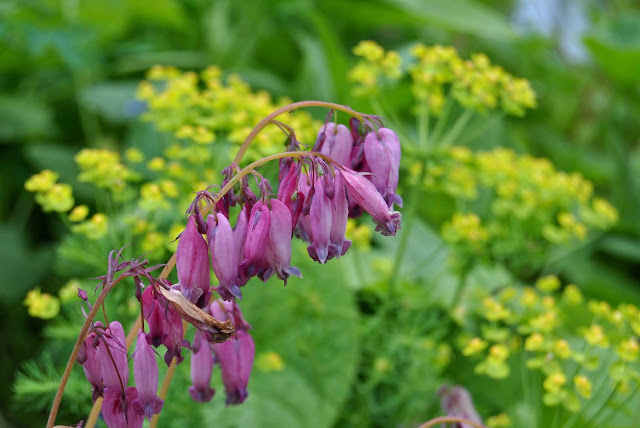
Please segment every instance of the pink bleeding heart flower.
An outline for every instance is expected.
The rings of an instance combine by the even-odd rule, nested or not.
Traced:
[[[205,333],[197,330],[193,343],[193,350],[191,358],[191,374],[192,386],[189,387],[188,391],[193,400],[202,403],[210,401],[215,394],[215,390],[211,388],[210,383],[214,362],[214,357]],[[210,304],[217,304],[215,301]]]
[[[321,177],[316,177],[314,184],[315,188],[315,192],[311,203],[309,215],[309,221],[311,240],[311,244],[308,248],[309,255],[315,260],[321,263],[325,263],[329,254],[329,245],[332,220],[332,204],[325,194],[323,181]]]
[[[215,274],[219,282],[218,292],[230,298],[229,294],[241,298],[241,293],[238,284],[238,266],[237,255],[235,250],[234,233],[228,220],[222,213],[217,213],[215,217],[210,214],[207,218],[209,246],[211,253],[212,266]]]
[[[77,358],[78,363],[82,364],[85,375],[87,379],[92,386],[92,400],[95,401],[99,397],[103,395],[103,388],[101,361],[98,353],[100,340],[98,333],[94,331],[88,334],[82,346]],[[100,327],[103,325],[99,322],[96,322],[95,326]]]
[[[372,216],[377,225],[376,230],[380,232],[383,236],[395,235],[401,226],[401,213],[389,210],[388,206],[373,184],[365,176],[361,175],[345,167],[340,173],[344,179],[346,186],[347,192],[354,202]]]
[[[134,408],[133,402],[138,399],[138,393],[136,387],[127,387],[123,392],[119,387],[115,389],[106,388],[102,405],[102,415],[106,424],[110,428],[140,428],[143,426],[144,416],[138,413]]]
[[[125,333],[121,324],[117,321],[112,321],[107,329],[104,330],[102,334],[103,338],[100,340],[98,353],[100,358],[101,371],[104,387],[116,390],[121,394],[122,388],[127,386],[129,377],[129,371]]]
[[[248,222],[248,227],[244,250],[244,259],[241,265],[244,270],[245,274],[248,278],[255,276],[262,272],[265,268],[264,255],[268,241],[270,222],[270,212],[267,206],[259,201],[253,207]],[[240,295],[235,297],[241,298]]]
[[[244,249],[247,235],[248,225],[248,211],[246,208],[242,208],[238,216],[235,228],[233,230],[233,249],[237,267],[238,278],[237,279],[239,288],[243,286],[247,283],[248,279],[243,273],[243,269],[240,269],[240,264],[244,257]]]
[[[291,213],[284,203],[276,199],[271,199],[271,212],[270,216],[271,222],[269,230],[269,242],[265,253],[265,257],[269,266],[265,277],[269,276],[274,273],[287,284],[287,280],[290,274],[301,278],[302,274],[298,268],[290,265],[291,261],[291,252],[292,224]]]
[[[189,218],[187,226],[185,230],[180,237],[176,252],[176,265],[180,288],[183,295],[201,308],[206,306],[210,298],[210,281],[209,252],[206,241],[198,231],[196,220],[196,214],[192,214]]]
[[[329,258],[338,258],[346,253],[352,244],[350,240],[346,239],[346,231],[348,219],[349,208],[346,193],[345,184],[342,175],[338,173],[334,177],[335,193],[332,202],[332,220],[330,234],[330,241]]]
[[[143,317],[147,321],[149,328],[149,332],[146,336],[147,340],[155,347],[160,346],[168,335],[166,328],[165,312],[162,307],[160,301],[154,293],[153,287],[149,286],[143,291],[142,295]]]
[[[144,415],[150,421],[154,414],[158,414],[162,409],[164,401],[157,396],[158,380],[158,367],[156,359],[156,354],[147,341],[146,335],[141,329],[138,335],[136,349],[134,355],[134,373],[138,398],[131,403],[137,413]]]
[[[401,153],[401,146],[398,138],[394,131],[387,128],[381,128],[376,132],[371,132],[366,135],[364,143],[364,156],[369,169],[372,174],[369,177],[390,208],[396,203],[402,206],[402,200],[396,193],[398,182]]]
[[[316,146],[316,150],[325,155],[331,158],[340,164],[348,167],[350,164],[350,158],[353,145],[353,139],[350,130],[344,125],[340,124],[336,126],[332,121],[322,126],[318,134]]]

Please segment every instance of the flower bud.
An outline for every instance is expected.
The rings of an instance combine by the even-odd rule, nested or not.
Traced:
[[[159,300],[155,295],[152,287],[150,286],[143,291],[142,295],[143,317],[147,321],[149,328],[149,332],[146,336],[146,339],[155,347],[160,346],[163,342],[168,334],[166,330],[166,322],[164,316],[163,309]]]
[[[244,249],[244,260],[241,264],[248,278],[257,275],[263,268],[263,259],[266,246],[267,246],[270,223],[270,215],[268,207],[261,202],[257,202],[252,209],[248,224],[247,236]]]
[[[347,200],[344,180],[341,174],[337,173],[334,180],[335,190],[335,194],[332,203],[332,220],[330,234],[330,241],[329,258],[338,258],[346,253],[351,245],[351,241],[345,238],[348,219],[348,213],[349,209]]]
[[[203,403],[211,400],[215,393],[214,389],[210,387],[210,383],[214,362],[213,354],[209,344],[206,338],[206,333],[198,331],[194,339],[193,346],[193,350],[191,358],[191,379],[193,385],[189,387],[188,391],[194,401]],[[215,300],[212,304],[216,304]]]
[[[310,230],[311,240],[311,244],[308,248],[309,255],[315,260],[321,263],[325,263],[328,257],[330,235],[332,220],[332,206],[331,202],[324,193],[324,184],[321,177],[317,177],[314,184],[316,191],[311,204],[309,215]]]
[[[164,401],[157,396],[158,380],[158,368],[155,353],[147,342],[146,334],[141,330],[138,335],[136,349],[134,355],[134,373],[138,397],[132,404],[138,414],[144,415],[150,421],[152,416],[159,413],[163,406]]]
[[[344,125],[340,124],[336,126],[333,122],[324,124],[319,131],[315,150],[331,158],[340,164],[349,167],[351,152],[353,145],[353,139],[350,130]]]
[[[196,223],[196,214],[190,216],[185,230],[182,234],[179,241],[176,252],[176,265],[181,292],[188,299],[201,308],[205,306],[210,298],[210,284],[209,253],[206,242],[198,230]]]
[[[78,363],[82,364],[85,375],[87,379],[92,386],[92,400],[94,401],[103,394],[103,387],[101,361],[98,352],[99,338],[97,332],[90,332],[87,336],[82,346],[82,357],[79,353]]]

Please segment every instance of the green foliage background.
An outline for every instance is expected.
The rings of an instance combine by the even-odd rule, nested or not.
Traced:
[[[101,196],[75,180],[77,173],[72,156],[83,147],[119,149],[130,146],[153,147],[162,137],[149,125],[136,120],[135,87],[149,68],[158,63],[199,70],[212,64],[239,75],[251,85],[294,100],[321,99],[349,105],[364,112],[373,109],[363,100],[352,97],[346,76],[355,59],[349,50],[361,40],[370,39],[400,51],[416,41],[456,46],[463,55],[482,51],[512,74],[529,79],[538,95],[538,107],[524,119],[494,118],[484,131],[467,139],[473,149],[503,146],[551,159],[559,170],[581,172],[621,213],[617,228],[547,266],[568,282],[576,282],[588,296],[619,302],[640,303],[640,126],[640,9],[631,1],[583,2],[590,24],[583,40],[591,59],[581,64],[567,60],[556,38],[517,33],[510,22],[515,5],[510,1],[432,0],[322,1],[248,0],[243,2],[192,0],[6,0],[0,4],[0,184],[0,331],[5,351],[0,354],[0,385],[13,385],[22,363],[43,353],[44,322],[29,317],[22,302],[28,290],[37,285],[54,295],[70,276],[93,269],[98,276],[102,260],[76,260],[77,264],[61,266],[57,249],[66,231],[59,218],[43,214],[23,185],[28,177],[46,167],[61,173],[61,181],[74,184],[79,200],[94,207]],[[447,302],[454,278],[446,271],[446,247],[425,223],[441,224],[439,200],[426,200],[417,213],[425,221],[401,268],[399,288],[407,293],[391,311],[402,314],[407,307],[414,318],[398,321],[404,328],[398,332],[383,321],[367,322],[386,296],[383,270],[376,270],[394,251],[395,242],[375,242],[373,253],[355,253],[326,269],[300,261],[306,279],[283,289],[275,284],[255,285],[247,290],[246,316],[255,328],[256,348],[283,354],[285,369],[276,373],[255,369],[251,399],[242,407],[224,410],[221,394],[193,420],[215,420],[217,425],[270,426],[388,426],[393,423],[416,423],[427,414],[438,414],[433,396],[440,382],[428,363],[438,351],[407,345],[425,338],[438,342],[438,302]],[[26,412],[14,399],[9,387],[0,390],[0,417],[13,426],[41,425],[48,403],[32,403]],[[47,331],[60,344],[48,347],[57,367],[64,359],[74,331]],[[401,91],[386,94],[387,109],[413,122]],[[86,401],[65,409],[66,415],[81,415],[86,409],[87,390],[69,392],[70,397]],[[392,367],[380,376],[362,371],[382,355]],[[167,408],[167,421],[190,417],[178,406]],[[184,394],[188,378],[185,370],[171,394]],[[487,400],[484,415],[500,412],[500,404]],[[489,282],[499,282],[500,269],[488,271]],[[363,344],[359,337],[376,337],[380,342]],[[107,255],[108,249],[94,248],[91,253]],[[55,368],[50,375],[47,379],[55,385]]]

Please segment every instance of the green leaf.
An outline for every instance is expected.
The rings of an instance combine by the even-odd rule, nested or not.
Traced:
[[[281,358],[284,366],[281,371],[271,371],[259,364],[255,364],[249,384],[249,399],[240,406],[225,408],[219,375],[214,375],[214,383],[219,391],[213,401],[203,409],[207,422],[219,427],[281,427],[285,426],[330,427],[340,410],[349,390],[355,373],[358,353],[356,324],[357,314],[352,295],[345,286],[339,269],[315,264],[306,255],[302,244],[294,247],[294,264],[298,264],[305,276],[304,280],[291,279],[286,289],[278,279],[261,285],[256,280],[243,289],[244,298],[241,304],[244,315],[254,328],[251,333],[255,340],[257,362],[268,352],[276,352]],[[330,263],[342,263],[333,259]]]
[[[25,139],[52,136],[56,134],[56,128],[53,122],[53,114],[49,107],[40,99],[33,97],[22,95],[18,96],[4,95],[0,95],[0,140],[7,142],[16,142]]]
[[[640,67],[640,13],[626,13],[609,20],[605,21],[594,29],[592,33],[585,38],[585,43],[602,69],[614,79],[621,83],[628,84],[636,84]]]

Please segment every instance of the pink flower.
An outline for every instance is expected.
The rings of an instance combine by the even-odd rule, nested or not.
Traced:
[[[138,398],[138,393],[135,387],[127,387],[123,392],[119,387],[115,389],[105,389],[104,400],[102,404],[102,415],[106,424],[110,428],[142,428],[145,417],[134,410],[133,402]]]
[[[341,174],[337,173],[334,180],[335,192],[332,202],[332,220],[330,234],[330,241],[329,258],[338,258],[346,253],[352,242],[345,237],[347,225],[349,208],[346,194],[345,183]]]
[[[269,267],[265,273],[265,279],[275,273],[278,277],[284,281],[286,286],[288,277],[291,275],[302,277],[300,270],[296,267],[290,266],[291,258],[292,222],[291,217],[291,213],[284,203],[276,199],[271,199],[271,212],[270,216],[271,222],[269,230],[269,242],[265,254],[265,258]]]
[[[125,334],[122,325],[117,321],[112,321],[107,329],[104,330],[102,339],[99,344],[99,353],[102,376],[105,388],[113,389],[122,392],[122,388],[127,386],[129,377],[129,370]]]
[[[87,379],[92,386],[92,400],[94,401],[103,394],[103,387],[101,361],[98,352],[100,340],[97,332],[90,332],[87,336],[78,355],[77,360],[83,367],[84,372]],[[101,323],[97,322],[95,326],[102,327]]]
[[[332,121],[322,126],[318,134],[315,150],[331,158],[340,164],[348,167],[350,164],[350,158],[353,145],[353,139],[350,130],[345,126],[341,124],[336,126]]]
[[[188,390],[193,400],[202,403],[210,401],[216,391],[210,387],[210,383],[214,362],[214,357],[205,333],[197,330],[193,343],[193,350],[191,358],[191,375],[192,385]]]
[[[147,342],[146,334],[140,330],[137,340],[136,350],[134,354],[134,373],[138,394],[138,398],[131,403],[138,413],[144,415],[149,421],[154,414],[158,414],[161,411],[164,401],[157,396],[158,380],[158,369],[155,352]]]
[[[183,295],[201,308],[207,305],[210,298],[210,280],[209,253],[206,242],[198,230],[196,223],[196,215],[194,214],[189,217],[187,227],[180,237],[176,252],[176,264],[180,288]]]
[[[237,244],[234,239],[234,233],[228,220],[222,213],[218,213],[215,217],[210,214],[207,218],[209,246],[211,253],[211,258],[214,272],[219,282],[219,286],[218,290],[221,295],[226,295],[230,294],[236,297],[241,297],[241,293],[238,284],[238,264],[236,248]]]
[[[238,330],[235,337],[223,343],[217,343],[212,345],[217,359],[221,367],[223,383],[225,387],[226,397],[226,405],[242,404],[248,396],[247,387],[252,368],[255,351],[255,347],[252,337],[245,330]]]
[[[461,386],[443,386],[438,390],[438,394],[441,398],[441,406],[448,416],[464,418],[482,425],[482,420],[474,407],[471,396],[467,390]],[[474,428],[469,424],[460,423],[455,426],[462,428]]]
[[[244,249],[244,259],[241,264],[247,277],[253,277],[264,271],[264,254],[268,241],[270,222],[270,212],[267,206],[259,201],[253,206],[248,222],[248,229]],[[235,296],[240,298],[242,296]]]

